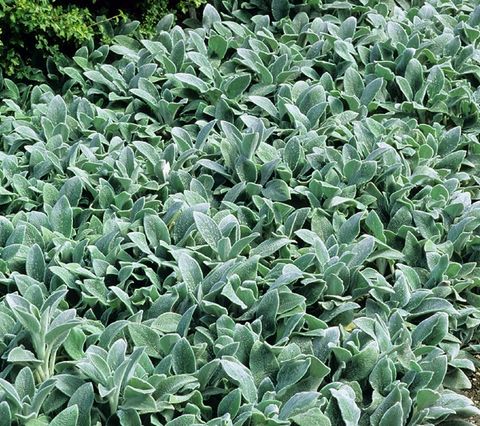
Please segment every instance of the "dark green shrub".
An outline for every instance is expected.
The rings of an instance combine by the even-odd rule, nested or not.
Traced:
[[[168,13],[175,12],[180,19],[203,4],[206,0],[181,0],[175,3],[168,0],[150,0],[113,2],[90,0],[65,1],[45,0],[2,0],[0,4],[0,68],[5,75],[16,80],[43,80],[44,76],[41,69],[47,57],[53,57],[56,61],[65,54],[69,55],[89,39],[94,38],[108,43],[113,35],[112,28],[122,22],[136,18],[142,23],[139,30],[144,35],[151,35],[158,21]]]
[[[7,0],[0,3],[0,25],[1,31],[0,45],[2,52],[0,65],[6,75],[18,78],[29,78],[40,77],[39,72],[31,66],[39,60],[38,56],[59,55],[60,45],[67,43],[80,44],[93,35],[92,25],[94,21],[87,9],[72,6],[66,7],[59,5],[55,5],[49,0]]]

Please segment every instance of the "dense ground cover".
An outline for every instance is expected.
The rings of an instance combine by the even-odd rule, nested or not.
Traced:
[[[0,178],[0,290],[0,416],[3,425],[240,425],[461,425],[478,411],[460,391],[471,386],[468,377],[479,349],[480,145],[478,141],[480,8],[471,1],[319,1],[253,0],[247,3],[226,0],[205,7],[201,28],[174,27],[171,15],[162,19],[153,38],[138,41],[129,25],[120,30],[111,45],[81,47],[69,64],[50,73],[50,85],[24,86],[2,79]]]

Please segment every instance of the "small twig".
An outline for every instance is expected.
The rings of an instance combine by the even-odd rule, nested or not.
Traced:
[[[93,28],[91,27],[99,25],[101,24],[112,20],[123,16],[122,14],[118,14],[109,18],[107,18],[103,20],[94,22],[94,23],[88,26],[88,28]]]

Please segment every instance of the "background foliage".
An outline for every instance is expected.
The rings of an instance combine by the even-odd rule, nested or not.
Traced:
[[[191,28],[175,25],[172,15],[161,19],[151,37],[137,38],[135,22],[121,26],[108,44],[85,43],[70,59],[50,68],[48,85],[18,85],[8,78],[0,80],[3,101],[0,107],[0,417],[5,425],[291,425],[465,425],[467,418],[480,412],[460,391],[471,386],[469,375],[475,368],[480,322],[480,229],[479,58],[478,51],[480,8],[471,1],[259,1],[241,2],[224,0],[205,7],[200,24]]]
[[[50,56],[56,61],[73,52],[90,38],[107,42],[114,36],[114,28],[121,23],[138,19],[142,24],[139,30],[143,35],[152,34],[158,21],[168,13],[175,12],[181,20],[204,3],[204,0],[181,0],[174,2],[166,0],[115,1],[89,0],[5,0],[0,2],[0,69],[7,76],[19,81],[25,79],[44,80],[45,58]]]

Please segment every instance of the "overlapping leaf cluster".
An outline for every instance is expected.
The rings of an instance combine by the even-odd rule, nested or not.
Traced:
[[[206,7],[200,29],[175,28],[167,16],[151,40],[138,40],[126,30],[109,46],[84,46],[56,78],[64,83],[60,95],[46,85],[19,89],[10,79],[2,82],[0,177],[0,263],[2,300],[0,304],[0,415],[2,425],[263,425],[389,425],[465,424],[461,419],[478,413],[472,402],[457,392],[471,386],[468,377],[479,336],[480,272],[480,145],[478,141],[480,8],[471,1],[318,1],[252,0],[248,3],[225,0]]]

